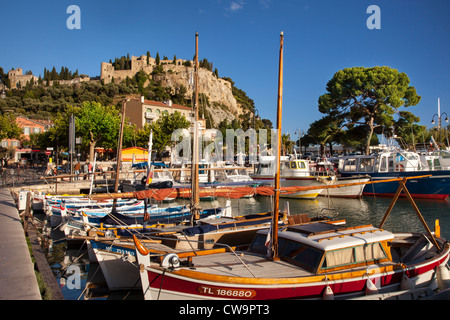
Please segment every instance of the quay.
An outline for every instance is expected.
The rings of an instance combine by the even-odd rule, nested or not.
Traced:
[[[9,189],[0,189],[0,300],[41,300],[41,296],[34,270],[34,265],[31,259],[19,213]]]

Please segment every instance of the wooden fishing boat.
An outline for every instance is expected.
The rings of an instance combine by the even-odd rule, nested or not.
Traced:
[[[444,267],[448,261],[450,252],[450,244],[440,236],[438,224],[434,234],[428,228],[406,187],[406,179],[398,181],[399,186],[379,227],[369,225],[345,227],[320,222],[285,228],[278,225],[280,186],[280,157],[281,135],[283,51],[283,32],[280,37],[277,126],[278,132],[277,169],[274,186],[275,197],[273,213],[273,221],[270,230],[260,230],[247,251],[241,251],[230,248],[207,250],[189,255],[167,254],[162,257],[153,255],[135,236],[134,239],[142,286],[145,299],[317,299],[346,298],[372,293],[397,291],[407,284],[419,287],[429,285],[438,268]],[[427,230],[427,234],[394,234],[382,228],[402,190]]]
[[[206,248],[220,248],[232,246],[249,246],[257,231],[268,228],[272,219],[271,214],[263,213],[252,215],[245,215],[237,217],[202,219],[198,221],[199,225],[195,227],[183,225],[150,225],[142,229],[132,226],[128,228],[106,228],[98,229],[94,228],[84,236],[74,235],[69,238],[74,239],[81,239],[88,240],[89,246],[100,265],[110,290],[123,290],[136,288],[136,281],[139,277],[138,268],[136,260],[136,252],[131,235],[135,234],[140,238],[143,245],[154,254],[161,257],[167,254],[174,253],[186,255],[199,254]],[[287,215],[281,213],[279,222],[281,226],[290,223],[299,223],[309,219],[302,217],[287,219]]]
[[[341,299],[373,293],[397,291],[408,284],[416,287],[427,286],[435,275],[436,267],[443,266],[448,262],[450,247],[443,238],[437,238],[439,249],[434,246],[426,236],[414,234],[401,234],[395,235],[388,231],[371,226],[345,227],[318,222],[281,230],[279,234],[279,259],[268,259],[266,243],[268,230],[259,231],[249,250],[235,252],[223,249],[223,252],[194,256],[183,259],[176,255],[167,255],[159,264],[151,263],[150,256],[136,240],[138,262],[141,267],[141,278],[145,299],[259,299],[327,299],[332,298]]]

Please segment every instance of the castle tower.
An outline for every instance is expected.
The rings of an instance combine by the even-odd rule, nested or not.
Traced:
[[[114,68],[112,64],[111,63],[103,62],[101,64],[101,77],[100,75],[101,80],[103,80],[105,84],[110,83],[111,83],[112,79],[114,76]]]

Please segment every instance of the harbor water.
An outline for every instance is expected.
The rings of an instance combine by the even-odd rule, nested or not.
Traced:
[[[112,292],[108,290],[100,269],[97,263],[90,263],[87,255],[86,246],[68,244],[64,239],[58,238],[58,230],[55,229],[52,233],[54,237],[49,256],[49,262],[61,287],[62,292],[66,300],[101,299],[143,299],[141,289],[138,283],[136,290],[124,292]],[[348,226],[372,224],[370,225],[379,226],[392,200],[391,198],[377,197],[364,197],[359,199],[330,198],[321,196],[313,200],[280,199],[280,210],[285,210],[288,206],[290,214],[308,214],[310,218],[321,216],[332,216],[338,219],[345,219]],[[383,227],[384,229],[394,232],[426,232],[411,203],[405,198],[399,198]],[[432,232],[435,228],[435,220],[439,220],[442,236],[450,240],[450,201],[422,200],[416,198],[415,203]],[[273,201],[272,197],[258,196],[253,198],[231,199],[234,216],[271,211]],[[201,207],[206,209],[225,205],[226,199],[220,198],[213,201],[201,201]],[[182,200],[174,203],[162,203],[161,206],[168,206],[189,203]],[[79,281],[73,281],[70,276],[75,271],[80,273]]]

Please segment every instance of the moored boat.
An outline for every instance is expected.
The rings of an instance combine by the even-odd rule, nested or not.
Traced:
[[[319,171],[311,170],[309,160],[301,159],[290,159],[285,156],[281,163],[281,187],[306,187],[323,186],[335,183],[336,179],[335,175],[327,171]],[[261,157],[261,161],[258,165],[256,173],[251,175],[254,180],[266,184],[273,185],[275,178],[275,157],[271,156],[264,157]],[[285,198],[310,199],[314,199],[324,190],[317,188],[316,189],[304,191],[299,191],[291,193],[283,193],[279,196]]]
[[[296,227],[290,227],[279,233],[280,259],[267,259],[267,230],[259,231],[249,250],[242,252],[224,252],[191,257],[189,262],[173,256],[170,264],[151,265],[148,254],[137,245],[138,261],[145,269],[140,275],[146,299],[225,299],[229,298],[242,299],[323,299],[331,298],[342,299],[373,293],[397,291],[410,282],[416,287],[428,286],[433,277],[437,266],[445,266],[449,257],[450,246],[443,238],[437,238],[439,248],[434,247],[426,236],[413,234],[403,234],[395,235],[388,231],[370,226],[348,227],[336,226],[319,222]]]
[[[414,198],[446,200],[450,193],[450,170],[431,170],[427,164],[421,161],[419,154],[409,151],[395,150],[397,151],[382,152],[377,155],[367,155],[348,156],[343,158],[339,167],[339,173],[344,177],[350,177],[363,174],[371,176],[372,181],[376,181],[397,178],[411,177],[421,175],[429,175],[429,177],[418,179],[409,179],[407,182],[407,187],[409,191]],[[397,189],[397,182],[382,182],[384,183],[367,184],[363,191],[363,195],[387,196],[392,197],[395,193]]]

